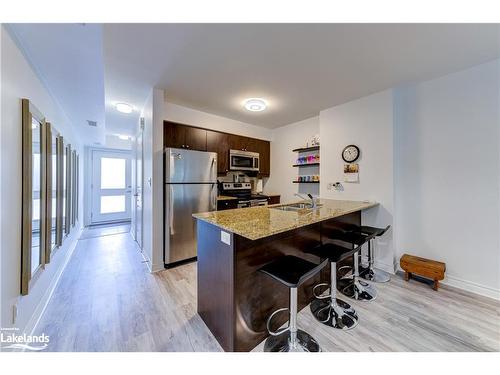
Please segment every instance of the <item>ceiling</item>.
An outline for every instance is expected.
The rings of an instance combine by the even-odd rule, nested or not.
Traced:
[[[87,24],[10,24],[8,28],[21,49],[47,89],[63,109],[68,120],[74,124],[84,144],[105,143],[104,80],[104,67],[102,55],[102,26]],[[87,120],[98,122],[96,127],[89,126]]]
[[[499,58],[499,25],[489,24],[294,24],[105,24],[104,29],[104,56],[106,68],[106,98],[125,100],[141,107],[152,86],[165,89],[167,98],[170,102],[265,127],[274,128],[316,115],[322,110],[382,90],[416,81],[426,80]],[[247,97],[261,97],[268,100],[270,109],[259,113],[246,112],[240,103]]]
[[[389,88],[433,78],[499,58],[500,54],[499,25],[491,24],[103,24],[18,24],[9,26],[16,34],[19,42],[53,94],[82,133],[87,143],[102,142],[105,133],[134,135],[140,111],[153,87],[165,89],[167,98],[170,102],[268,128],[274,128],[317,115],[321,110]],[[250,97],[262,97],[270,103],[267,111],[256,113],[243,110],[242,101]],[[114,107],[117,102],[127,102],[136,108],[132,114],[119,114]],[[98,121],[98,129],[89,129],[86,119]]]

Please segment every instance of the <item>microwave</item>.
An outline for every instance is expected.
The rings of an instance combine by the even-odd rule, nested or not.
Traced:
[[[259,171],[259,153],[237,150],[229,150],[229,169],[233,171]]]

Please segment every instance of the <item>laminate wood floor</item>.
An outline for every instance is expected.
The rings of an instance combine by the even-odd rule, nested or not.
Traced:
[[[50,336],[49,351],[221,351],[222,349],[196,312],[196,262],[154,274],[149,273],[136,244],[128,232],[80,240],[70,261],[36,330],[36,334],[44,333]],[[378,298],[370,303],[350,301],[360,316],[360,324],[351,331],[338,331],[322,325],[315,321],[307,307],[298,315],[298,325],[316,338],[324,351],[500,351],[500,302],[450,288],[443,288],[436,293],[427,285],[414,281],[406,282],[399,276],[395,276],[388,284],[375,284],[379,290]],[[253,350],[261,351],[263,343]]]

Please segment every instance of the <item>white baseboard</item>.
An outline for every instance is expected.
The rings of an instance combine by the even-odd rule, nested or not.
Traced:
[[[31,317],[26,325],[23,332],[27,335],[33,335],[39,323],[42,316],[45,311],[65,269],[71,258],[75,249],[80,238],[84,228],[82,226],[75,234],[73,241],[70,245],[67,251],[66,257],[62,265],[53,278],[50,283],[48,288],[37,305]]]
[[[467,291],[476,294],[484,296],[498,300],[500,300],[500,290],[487,286],[473,282],[461,279],[451,275],[446,275],[445,279],[441,283],[449,286]]]
[[[144,263],[146,263],[147,268],[150,273],[154,271],[152,271],[151,261],[147,255],[144,251],[140,250],[140,252],[142,256]]]

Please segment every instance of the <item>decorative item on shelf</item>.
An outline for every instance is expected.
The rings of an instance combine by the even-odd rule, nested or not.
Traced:
[[[302,175],[304,176],[299,176],[298,175],[297,180],[293,181],[295,183],[319,183],[319,175]]]
[[[315,134],[317,135],[314,135],[311,139],[310,143],[312,147],[317,146],[321,145],[320,144],[320,138],[319,134]]]
[[[302,165],[315,164],[319,164],[319,156],[317,153],[316,155],[312,155],[304,156],[297,158],[296,165]]]

